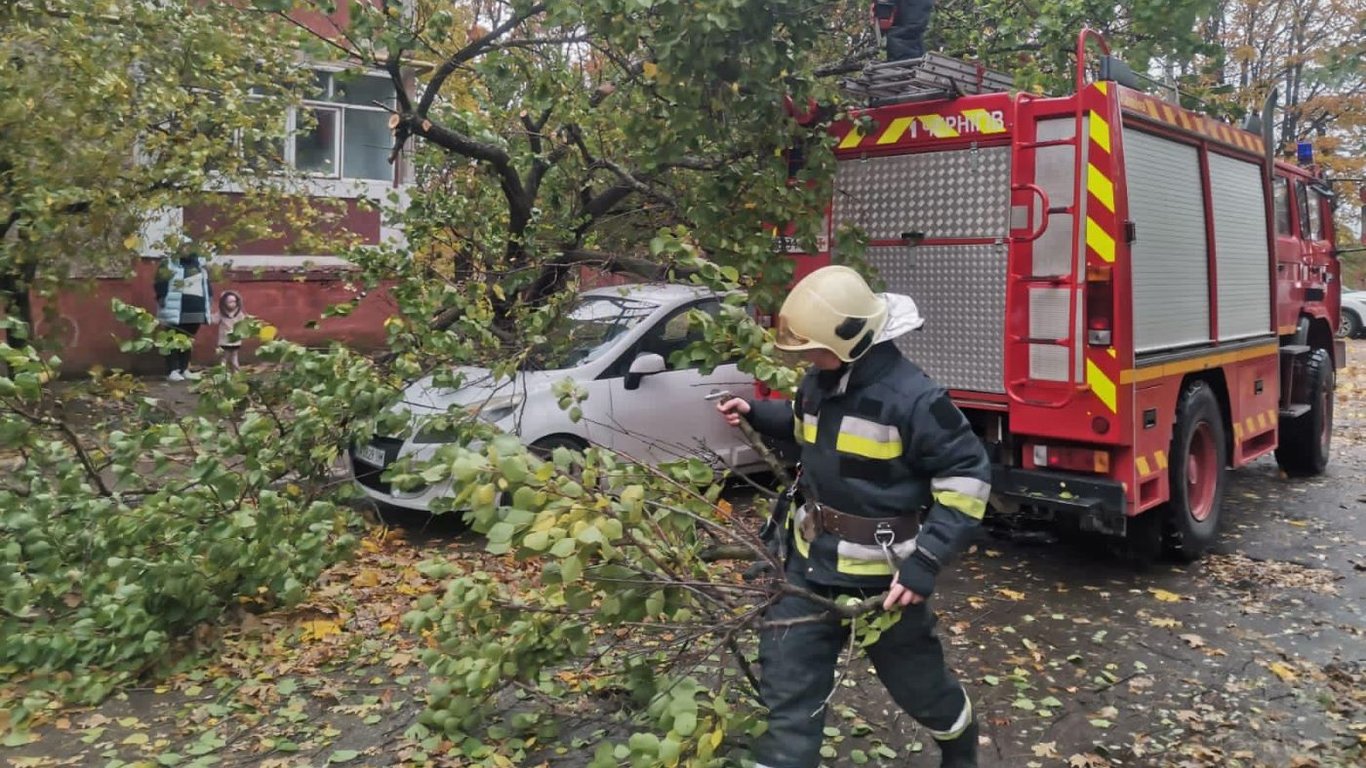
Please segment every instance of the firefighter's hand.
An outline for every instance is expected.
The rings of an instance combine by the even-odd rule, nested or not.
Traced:
[[[938,573],[938,564],[918,550],[905,560],[893,578],[892,584],[883,605],[884,611],[921,603],[933,593],[935,580]]]
[[[744,398],[734,397],[717,404],[717,409],[723,416],[729,425],[735,427],[739,425],[744,416],[751,411],[751,406]]]

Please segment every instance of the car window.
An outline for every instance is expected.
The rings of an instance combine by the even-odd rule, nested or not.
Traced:
[[[639,348],[639,352],[652,352],[664,357],[669,371],[697,367],[690,363],[677,366],[671,358],[675,353],[685,349],[693,343],[703,338],[701,330],[693,327],[690,321],[690,313],[694,310],[699,310],[715,316],[720,314],[720,303],[714,299],[688,305],[669,315],[666,319],[645,335]]]
[[[1288,190],[1288,180],[1281,178],[1276,178],[1273,183],[1274,203],[1277,235],[1288,236],[1292,234],[1291,225],[1290,206]]]
[[[1312,236],[1310,226],[1308,195],[1308,191],[1306,187],[1303,183],[1295,182],[1296,203],[1298,210],[1300,238],[1304,240],[1309,240]]]
[[[1324,223],[1322,214],[1324,199],[1319,193],[1311,190],[1309,194],[1308,213],[1309,211],[1310,236],[1316,240],[1325,240],[1330,239],[1324,231]]]
[[[531,370],[555,370],[583,365],[598,359],[610,349],[618,338],[629,332],[655,313],[659,307],[654,303],[617,296],[583,296],[549,334],[546,342],[533,348],[528,357],[527,368]]]

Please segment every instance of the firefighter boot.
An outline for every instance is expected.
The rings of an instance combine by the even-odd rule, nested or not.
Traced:
[[[941,752],[941,768],[977,768],[978,738],[979,727],[975,719],[963,733],[956,738],[938,742]]]

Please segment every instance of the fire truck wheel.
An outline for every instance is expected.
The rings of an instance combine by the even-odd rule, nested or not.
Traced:
[[[1170,486],[1168,550],[1177,558],[1186,561],[1196,560],[1215,541],[1220,521],[1227,461],[1226,432],[1218,400],[1208,385],[1201,380],[1187,384],[1178,404],[1176,423],[1169,462]]]
[[[1308,402],[1311,407],[1310,411],[1297,418],[1280,421],[1278,446],[1275,453],[1278,464],[1288,475],[1311,476],[1323,473],[1328,463],[1331,445],[1335,380],[1333,363],[1326,349],[1313,350],[1302,370],[1303,379],[1292,384],[1296,402]]]

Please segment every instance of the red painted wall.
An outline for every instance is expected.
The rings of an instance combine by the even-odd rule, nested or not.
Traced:
[[[385,344],[384,320],[396,312],[394,302],[385,290],[368,293],[349,316],[320,319],[326,307],[353,299],[357,290],[347,287],[344,271],[283,272],[231,271],[212,285],[215,295],[230,289],[241,294],[245,311],[277,327],[279,337],[310,346],[324,346],[337,340],[357,349],[377,349]],[[80,375],[96,365],[138,373],[163,373],[163,361],[157,354],[130,354],[119,351],[119,342],[132,338],[132,331],[115,318],[110,305],[114,298],[154,311],[153,275],[157,262],[148,258],[138,263],[134,279],[96,279],[57,298],[56,317],[49,321],[42,303],[35,307],[37,337],[55,345],[64,373]],[[197,335],[192,359],[197,366],[214,364],[217,354],[217,326],[204,326]],[[240,358],[244,364],[252,361],[259,342],[245,341]],[[305,326],[311,320],[319,321],[316,329]]]

